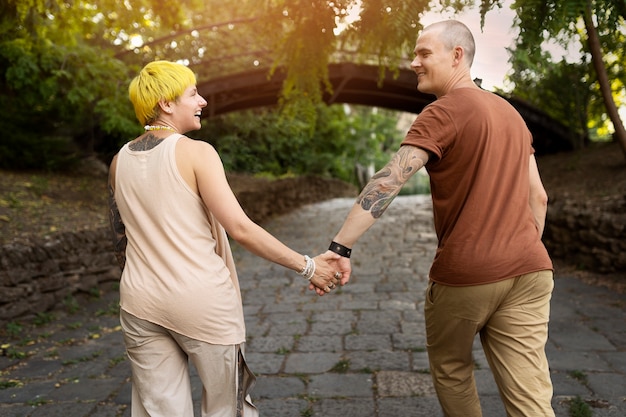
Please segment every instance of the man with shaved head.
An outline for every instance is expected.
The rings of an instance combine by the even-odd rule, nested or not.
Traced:
[[[434,95],[438,98],[417,116],[395,156],[365,186],[328,250],[341,254],[342,286],[348,282],[351,271],[350,260],[351,248],[361,236],[383,213],[410,177],[425,166],[430,178],[435,227],[438,238],[438,247],[430,270],[424,310],[431,376],[445,416],[478,417],[482,414],[474,378],[473,341],[478,333],[508,416],[555,416],[551,406],[552,387],[545,349],[547,339],[550,302],[553,285],[553,264],[541,240],[547,209],[547,196],[537,168],[531,134],[519,113],[504,99],[480,88],[471,79],[470,72],[475,50],[473,35],[462,22],[450,20],[436,23],[425,28],[417,39],[412,67],[417,75],[417,90]]]

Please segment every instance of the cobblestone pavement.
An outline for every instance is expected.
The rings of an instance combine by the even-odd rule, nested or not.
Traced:
[[[353,278],[348,285],[322,298],[311,293],[299,275],[254,256],[235,245],[234,249],[243,293],[248,336],[247,357],[252,369],[259,377],[252,396],[263,417],[437,417],[441,415],[428,372],[422,307],[428,272],[436,242],[429,198],[417,196],[398,197],[383,217],[355,246],[353,256]],[[10,340],[3,340],[0,361],[0,416],[97,417],[130,416],[130,371],[125,356],[117,314],[117,288],[104,288],[99,296],[88,297],[86,302],[69,301],[56,312],[38,316],[39,325],[9,325]],[[626,298],[601,287],[591,286],[557,271],[547,352],[549,356],[554,385],[554,407],[558,417],[576,415],[569,409],[589,407],[593,416],[626,416]],[[296,250],[313,255],[324,251],[350,207],[354,199],[337,199],[305,207],[269,222],[264,227]],[[475,345],[476,376],[485,417],[505,416],[504,411],[478,339]],[[196,409],[201,392],[198,377],[192,374]]]

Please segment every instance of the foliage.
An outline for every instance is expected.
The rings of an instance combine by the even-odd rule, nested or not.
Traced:
[[[578,139],[573,145],[580,148],[583,144],[580,138],[608,134],[607,125],[612,122],[617,133],[623,131],[623,124],[615,108],[626,105],[626,68],[623,60],[626,50],[626,3],[622,0],[569,0],[565,1],[525,0],[515,0],[512,6],[517,15],[514,25],[520,29],[515,47],[511,51],[511,61],[514,71],[512,78],[515,84],[514,94],[524,97],[576,131]],[[545,48],[547,42],[551,42],[567,50],[574,41],[580,44],[580,63],[567,63],[566,57],[553,57]],[[481,0],[482,16],[495,5],[501,6],[502,0]],[[597,32],[599,40],[598,48],[592,40]]]
[[[126,95],[127,83],[142,65],[157,58],[187,63],[201,79],[262,66],[277,71],[286,71],[287,77],[282,90],[280,119],[271,125],[280,127],[276,143],[253,139],[257,132],[244,134],[245,140],[253,140],[249,150],[277,155],[284,155],[306,142],[329,134],[336,111],[327,111],[323,120],[317,120],[323,95],[329,91],[327,68],[340,40],[354,52],[365,46],[372,48],[380,63],[394,67],[393,59],[414,37],[418,12],[427,7],[427,1],[414,2],[409,6],[403,0],[369,0],[364,3],[364,16],[361,22],[345,31],[351,35],[335,36],[336,29],[357,0],[347,0],[330,3],[325,0],[241,0],[236,8],[220,0],[187,0],[179,2],[154,0],[129,0],[122,2],[111,0],[83,1],[8,0],[1,5],[0,30],[0,102],[5,108],[22,109],[0,115],[0,126],[14,133],[0,144],[0,159],[3,168],[37,168],[58,169],[94,152],[104,155],[111,155],[122,142],[140,132]],[[295,170],[345,171],[342,151],[331,149],[314,159],[298,158],[289,164]],[[278,156],[273,165],[280,166],[285,164]],[[358,32],[366,32],[367,36],[360,38]],[[263,167],[273,172],[280,169]],[[218,59],[211,59],[218,52]]]
[[[193,136],[211,142],[219,152],[228,171],[253,173],[275,177],[312,173],[319,176],[329,176],[356,183],[354,168],[356,164],[366,165],[386,163],[389,152],[395,151],[402,138],[402,133],[396,128],[397,116],[392,112],[375,108],[317,105],[316,128],[311,132],[283,118],[278,112],[270,110],[252,110],[228,114],[209,120],[200,132]]]
[[[296,173],[308,169],[348,176],[355,159],[378,154],[382,141],[370,140],[328,142],[339,125],[345,128],[346,116],[335,110],[321,110],[320,103],[332,91],[327,72],[328,64],[342,59],[379,65],[381,76],[404,65],[420,28],[419,15],[436,6],[458,10],[475,5],[475,1],[446,0],[438,3],[421,0],[239,0],[236,7],[222,0],[90,0],[6,0],[0,6],[0,106],[13,110],[0,115],[0,126],[9,132],[0,145],[0,167],[59,169],[92,152],[109,157],[122,142],[140,133],[126,93],[129,80],[146,63],[159,58],[188,64],[201,79],[261,69],[286,73],[280,100],[280,112],[256,123],[247,118],[248,126],[222,120],[208,123],[217,131],[221,123],[239,128],[218,141],[246,149],[233,166],[280,173],[287,166]],[[588,58],[580,65],[552,67],[552,58],[541,54],[540,44],[548,37],[562,43],[582,34],[580,21],[586,0],[551,1],[515,0],[520,36],[515,57],[536,71],[524,71],[516,78],[520,88],[530,85],[539,91],[556,87],[559,77],[576,77],[578,87],[573,95],[551,94],[544,108],[554,109],[558,118],[573,109],[558,98],[575,99],[576,126],[581,126],[588,109],[600,133],[604,114],[596,99],[598,82],[591,74]],[[605,52],[604,56],[614,95],[624,100],[624,25],[625,8],[623,0],[593,0],[600,38]],[[481,14],[503,5],[504,0],[480,0]],[[316,149],[316,159],[303,156],[301,148]],[[275,160],[257,165],[262,152]],[[350,14],[357,9],[358,19]]]
[[[588,139],[588,130],[589,118],[588,111],[593,95],[591,73],[588,62],[570,63],[564,60],[554,64],[548,64],[550,59],[545,52],[541,54],[541,62],[531,59],[523,48],[511,51],[513,72],[509,78],[515,85],[514,95],[525,100],[542,109],[551,117],[563,123],[573,134],[571,140],[574,148],[582,148]]]
[[[0,27],[0,71],[0,105],[7,109],[16,109],[0,115],[0,126],[14,133],[4,139],[0,151],[3,168],[39,168],[58,169],[84,154],[90,154],[99,146],[107,135],[116,135],[132,131],[134,125],[129,118],[128,100],[119,96],[127,77],[127,68],[123,63],[112,58],[110,50],[99,51],[96,35],[98,25],[85,15],[87,8],[73,7],[68,3],[31,0],[25,2],[9,0],[4,6]]]

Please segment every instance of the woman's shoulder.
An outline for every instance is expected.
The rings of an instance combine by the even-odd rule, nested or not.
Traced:
[[[218,153],[214,147],[209,143],[205,141],[191,138],[183,135],[177,140],[176,151],[177,155],[181,156],[186,160],[191,162],[195,166],[197,162],[203,165],[210,161],[217,162],[220,158]]]
[[[181,135],[178,140],[178,144],[181,148],[186,149],[191,151],[202,152],[215,152],[215,148],[209,143],[205,141],[198,139],[191,138],[185,135]]]

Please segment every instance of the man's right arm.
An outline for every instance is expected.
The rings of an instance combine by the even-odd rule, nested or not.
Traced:
[[[408,180],[428,162],[429,154],[424,149],[404,144],[384,168],[377,172],[363,189],[340,230],[332,240],[350,249],[356,242],[383,214]],[[348,258],[344,258],[340,261],[342,268],[342,274],[341,284],[344,285],[348,282],[351,272]]]

